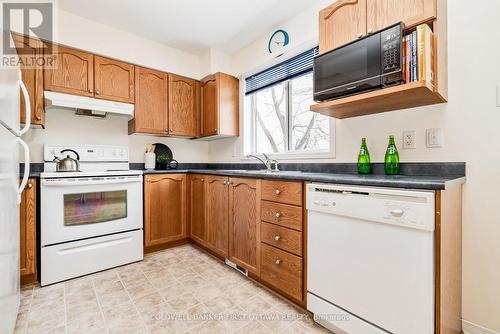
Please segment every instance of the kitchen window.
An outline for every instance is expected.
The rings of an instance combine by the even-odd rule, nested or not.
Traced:
[[[334,122],[332,118],[310,111],[309,107],[313,102],[313,84],[312,61],[317,52],[317,48],[314,48],[246,79],[246,86],[245,109],[248,114],[245,121],[249,130],[245,135],[245,154],[259,154],[264,153],[288,158],[299,157],[333,157]]]

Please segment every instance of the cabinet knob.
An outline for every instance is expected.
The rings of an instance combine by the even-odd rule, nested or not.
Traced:
[[[201,182],[204,182],[206,180],[203,178],[202,177]]]
[[[32,189],[33,187],[34,186],[30,183],[28,183],[27,186],[28,189]]]
[[[362,33],[358,33],[357,38],[359,39],[363,37],[363,34]]]
[[[280,265],[282,261],[281,259],[277,258],[275,261],[276,266],[277,265]]]
[[[277,189],[276,188],[275,193],[276,195],[280,195],[281,194],[281,190]]]
[[[276,218],[280,218],[281,217],[281,213],[280,212],[276,212],[275,216]]]
[[[173,132],[173,129],[171,128],[168,130],[171,132]]]
[[[227,181],[225,179],[223,183],[225,186],[227,183]]]
[[[36,120],[40,121],[41,119],[41,117],[39,116],[34,117],[36,118]]]
[[[100,91],[97,90],[96,93],[96,95],[100,95]]]
[[[282,238],[278,235],[277,235],[273,238],[277,241],[278,241]]]
[[[169,129],[165,129],[165,132],[169,132]]]
[[[217,129],[215,127],[214,132],[217,132]]]
[[[88,92],[92,94],[93,92],[92,88],[91,90],[90,88]]]
[[[372,29],[368,29],[367,33],[370,34],[374,33],[373,32],[373,30]]]

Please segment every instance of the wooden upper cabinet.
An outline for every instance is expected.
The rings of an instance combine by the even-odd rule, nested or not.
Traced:
[[[44,69],[44,86],[45,90],[70,94],[92,97],[94,96],[94,56],[89,53],[62,46],[54,46],[54,52],[56,53],[55,64],[55,69]]]
[[[324,53],[348,43],[365,35],[367,31],[366,22],[367,5],[365,0],[339,0],[333,4],[320,11],[319,16],[319,52]]]
[[[235,263],[243,267],[257,275],[260,273],[260,180],[254,179],[231,178],[229,184],[229,259]]]
[[[206,192],[207,177],[204,175],[197,175],[195,174],[190,176],[190,238],[204,245],[207,240],[207,229],[206,208],[205,204],[207,197]]]
[[[229,224],[228,222],[229,216],[228,212],[229,208],[228,178],[223,176],[207,176],[206,210],[207,228],[207,247],[219,255],[225,258],[228,258],[229,236]]]
[[[153,246],[184,239],[187,237],[187,187],[186,174],[158,174],[156,175],[147,175],[145,179],[144,199],[145,209],[145,224],[144,231],[146,247]]]
[[[98,56],[94,56],[94,63],[95,97],[101,99],[110,100],[127,103],[134,103],[134,65]]]
[[[135,104],[134,119],[129,121],[129,134],[136,133],[145,133],[162,135],[166,135],[168,131],[168,74],[153,70],[136,66],[135,71]]]
[[[202,120],[201,133],[202,137],[219,135],[222,136],[239,136],[239,79],[224,73],[218,72],[204,78],[201,82],[201,116]]]
[[[21,66],[21,78],[27,89],[29,96],[31,108],[31,125],[38,125],[45,126],[45,117],[43,95],[43,68],[36,65],[36,61],[43,56],[43,45],[41,41],[18,35],[12,35],[12,36],[20,58],[23,62]],[[21,123],[25,123],[26,110],[25,99],[21,92],[21,109],[20,116]],[[33,64],[33,66],[28,66],[23,64]]]
[[[218,93],[216,75],[212,75],[202,80],[201,85],[201,102],[202,118],[201,135],[204,136],[212,135],[217,133],[219,123],[218,106],[219,99],[218,98]]]
[[[367,0],[367,31],[371,31],[375,32],[393,24],[403,21],[406,26],[412,26],[436,18],[436,0]]]
[[[37,250],[36,241],[37,240],[36,233],[36,179],[29,179],[26,189],[23,192],[21,197],[20,214],[20,266],[21,284],[27,284],[36,281],[36,274],[37,270],[36,257]]]
[[[199,133],[199,82],[193,79],[188,78],[172,74],[169,74],[169,134],[174,135],[192,137],[196,137]]]

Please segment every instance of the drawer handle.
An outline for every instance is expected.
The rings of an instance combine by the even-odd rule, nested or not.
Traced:
[[[280,265],[282,261],[281,259],[277,258],[275,261],[276,266],[277,265]]]
[[[276,195],[280,195],[281,193],[282,192],[278,189],[276,189],[275,192]]]
[[[281,236],[277,235],[273,238],[277,241],[279,241],[281,238]]]
[[[280,212],[276,212],[275,216],[276,218],[280,218],[281,217],[281,213]]]

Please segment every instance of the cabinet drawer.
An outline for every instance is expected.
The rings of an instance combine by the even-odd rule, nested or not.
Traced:
[[[276,288],[299,301],[303,301],[303,262],[301,258],[263,243],[261,246],[261,279]]]
[[[301,231],[302,231],[302,222],[303,212],[302,207],[293,206],[285,204],[276,203],[267,201],[261,201],[261,220],[267,222]]]
[[[262,199],[276,202],[300,206],[302,205],[302,183],[300,182],[279,181],[263,180],[262,183]]]
[[[289,229],[279,226],[267,223],[261,222],[261,241],[281,249],[297,255],[302,257],[302,232],[297,231]]]

